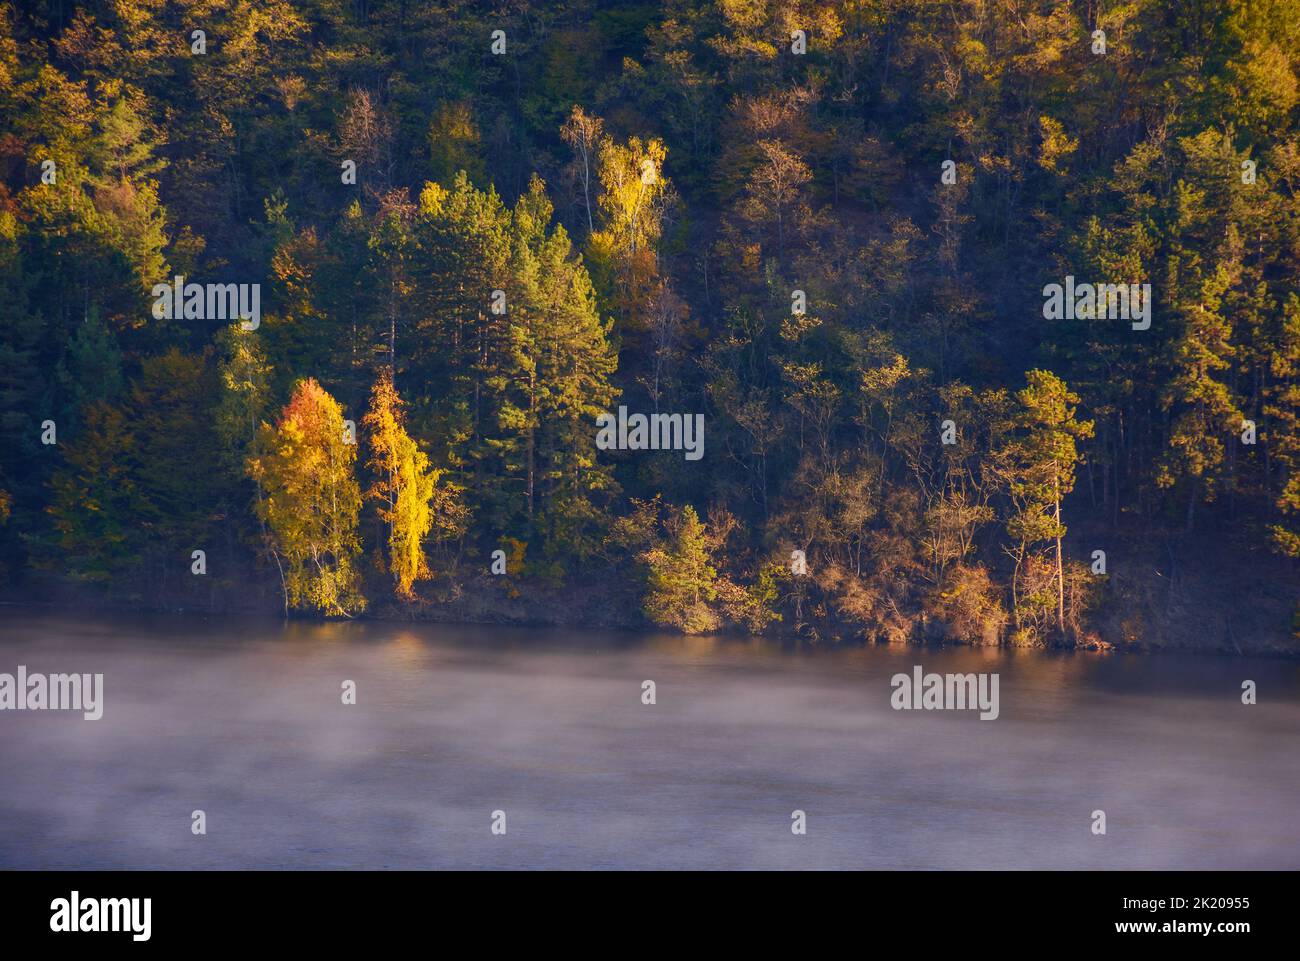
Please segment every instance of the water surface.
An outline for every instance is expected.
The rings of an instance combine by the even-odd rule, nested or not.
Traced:
[[[770,641],[383,623],[318,624],[188,618],[76,617],[0,608],[0,671],[104,673],[105,710],[99,722],[71,712],[0,712],[0,868],[1300,868],[1300,666],[1294,662],[1220,658],[794,646]],[[975,712],[892,711],[890,677],[919,663],[928,672],[998,672],[1001,717],[981,722]],[[1257,682],[1259,704],[1241,705],[1242,680]],[[791,811],[806,811],[808,835],[791,834]],[[191,811],[206,811],[207,835],[191,834]],[[1107,835],[1091,834],[1091,812],[1106,811]],[[340,703],[345,678],[357,683],[357,705]],[[641,704],[641,684],[656,681],[657,704]],[[506,812],[506,835],[491,834],[492,811]]]

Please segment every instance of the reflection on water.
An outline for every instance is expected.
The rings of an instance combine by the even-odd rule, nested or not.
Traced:
[[[63,712],[0,712],[0,867],[41,868],[434,868],[1299,868],[1300,853],[1300,664],[1279,661],[797,646],[766,641],[424,625],[59,617],[0,610],[0,671],[104,673],[105,713],[97,723]],[[982,723],[973,712],[891,711],[889,678],[916,665],[935,672],[999,672],[1001,717]],[[1240,704],[1241,681],[1257,681],[1259,704]],[[807,811],[808,835],[792,836],[789,816]],[[191,811],[206,811],[207,836],[191,835]],[[1108,835],[1092,836],[1090,814],[1106,811]],[[358,705],[339,702],[344,679],[357,683]],[[491,813],[506,811],[508,834],[491,834]],[[641,705],[641,683],[657,684],[657,705]]]

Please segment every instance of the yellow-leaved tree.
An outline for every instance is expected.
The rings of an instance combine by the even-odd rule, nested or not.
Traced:
[[[256,509],[265,526],[268,550],[280,571],[286,614],[290,607],[313,608],[329,616],[347,616],[366,607],[355,562],[360,550],[358,527],[362,496],[355,474],[356,449],[348,434],[339,404],[312,378],[298,382],[276,425],[261,424],[253,453],[247,464],[248,472],[263,492]]]
[[[633,330],[644,328],[649,301],[659,276],[658,247],[662,236],[665,212],[674,199],[671,185],[662,173],[667,150],[659,139],[643,141],[634,136],[621,145],[605,134],[600,140],[597,158],[597,170],[600,186],[600,227],[589,237],[589,258],[594,275],[599,276],[604,289],[611,292],[615,313]]]
[[[373,386],[369,410],[364,418],[371,454],[368,464],[376,477],[366,495],[379,503],[378,516],[388,527],[388,562],[397,595],[407,599],[413,598],[413,582],[431,577],[424,546],[425,538],[437,527],[436,536],[440,541],[463,532],[465,515],[457,488],[448,484],[439,485],[443,472],[432,467],[427,456],[405,430],[404,404],[394,386],[391,370],[384,368]]]

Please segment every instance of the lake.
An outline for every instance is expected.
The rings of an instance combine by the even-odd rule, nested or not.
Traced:
[[[0,710],[0,868],[587,868],[718,869],[1300,868],[1300,663],[1274,660],[953,649],[812,646],[768,640],[370,622],[328,623],[61,614],[0,608],[0,673],[103,673],[103,718],[87,722],[78,711]],[[970,710],[893,710],[891,677],[920,665],[928,672],[997,674],[1000,705],[995,721]],[[1241,684],[1256,682],[1259,703],[1242,705]],[[193,811],[204,811],[206,835],[191,833]],[[791,833],[795,810],[805,812],[806,835]],[[341,703],[346,680],[356,684],[356,705]],[[645,680],[655,681],[655,704],[641,703]],[[1096,810],[1105,811],[1106,834],[1092,833]],[[505,834],[493,834],[494,812],[504,812]]]

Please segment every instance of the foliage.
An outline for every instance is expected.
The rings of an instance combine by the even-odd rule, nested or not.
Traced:
[[[313,379],[299,382],[275,425],[264,423],[260,428],[254,455],[248,461],[248,472],[264,493],[256,508],[268,531],[268,548],[280,565],[285,607],[305,607],[329,616],[348,615],[365,607],[355,563],[360,551],[358,524],[362,496],[354,474],[356,446],[345,442],[343,415],[336,401]]]
[[[487,53],[477,5],[217,0],[133,4],[0,3],[0,486],[6,493],[0,571],[38,567],[141,597],[160,596],[199,540],[221,549],[222,569],[252,581],[283,575],[285,604],[334,615],[359,610],[367,587],[410,601],[459,595],[499,544],[512,544],[510,589],[522,594],[609,578],[646,591],[648,616],[684,630],[788,628],[902,641],[936,632],[978,642],[1075,643],[1095,634],[1104,580],[1078,567],[1093,543],[1166,542],[1180,563],[1208,569],[1222,558],[1190,553],[1202,535],[1249,555],[1262,578],[1292,589],[1300,544],[1300,14],[1286,1],[1096,5],[849,2],[510,3],[493,15],[510,40],[506,56]],[[680,451],[598,451],[594,419],[614,407],[705,416],[705,458],[687,462]],[[261,284],[262,326],[152,317],[150,288],[179,274],[200,282]],[[1043,317],[1045,284],[1151,284],[1149,328],[1094,310],[1056,321]],[[334,428],[368,406],[363,465]],[[179,23],[205,23],[210,48],[195,56]],[[793,549],[806,552],[808,576],[785,572]],[[58,444],[41,443],[44,422],[58,424]]]

